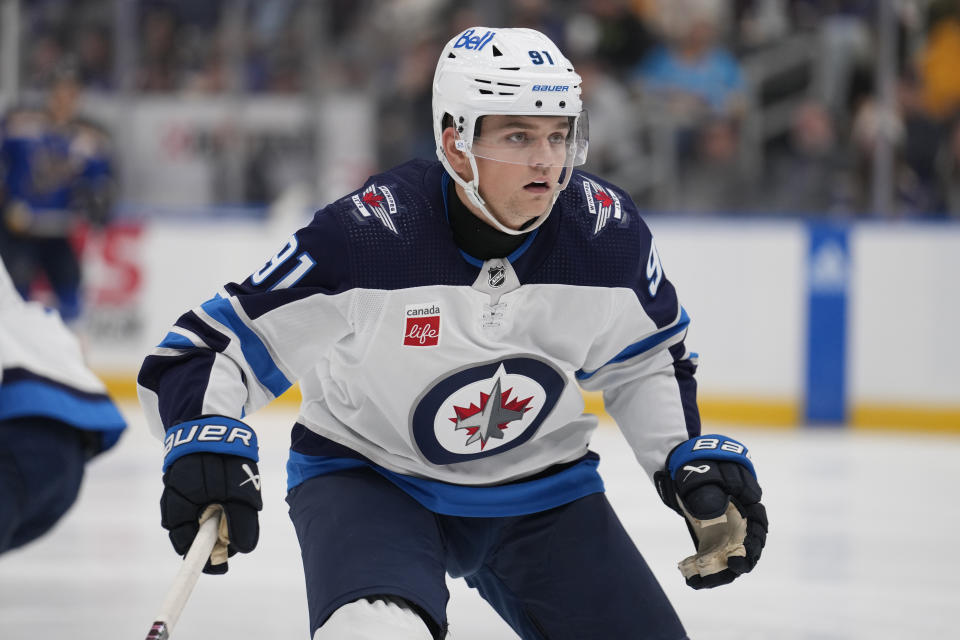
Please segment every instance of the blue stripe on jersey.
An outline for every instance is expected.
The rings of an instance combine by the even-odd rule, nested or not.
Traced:
[[[627,360],[652,349],[686,329],[690,323],[690,319],[685,309],[681,307],[681,316],[677,323],[625,348],[597,370],[587,372],[582,369],[576,372],[575,377],[579,380],[589,379],[605,366]]]
[[[122,431],[126,426],[125,420],[107,395],[95,396],[88,394],[72,394],[63,387],[46,383],[40,380],[22,380],[3,384],[0,388],[0,420],[29,416],[42,416],[55,419],[80,429],[100,431]]]
[[[590,494],[604,492],[604,486],[597,469],[599,461],[596,457],[587,458],[560,472],[539,479],[496,486],[481,487],[458,485],[395,473],[364,460],[306,455],[292,450],[287,463],[288,491],[311,478],[347,469],[366,466],[378,472],[430,511],[446,515],[472,517],[508,517],[540,512],[566,504]]]
[[[168,332],[164,339],[157,347],[164,348],[181,349],[194,347],[193,343],[186,337],[180,334]]]
[[[204,311],[213,318],[230,329],[239,340],[242,354],[258,379],[277,398],[289,388],[292,384],[275,364],[263,342],[240,318],[228,300],[218,295],[201,305]]]

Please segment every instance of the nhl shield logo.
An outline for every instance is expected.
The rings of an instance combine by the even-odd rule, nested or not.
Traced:
[[[411,417],[411,434],[421,452],[429,462],[440,465],[471,460],[504,452],[522,444],[532,438],[556,405],[566,382],[565,376],[547,362],[527,356],[520,356],[473,366],[443,377],[428,387],[417,402]]]
[[[499,288],[506,282],[506,268],[501,264],[496,264],[498,265],[491,266],[488,271],[488,283],[491,288]]]

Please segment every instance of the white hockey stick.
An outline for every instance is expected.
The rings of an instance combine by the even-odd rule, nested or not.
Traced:
[[[201,573],[218,539],[218,532],[223,508],[219,505],[211,505],[205,512],[197,534],[173,582],[167,592],[162,606],[145,640],[168,640]]]

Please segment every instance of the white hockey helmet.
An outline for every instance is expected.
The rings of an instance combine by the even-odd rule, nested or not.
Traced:
[[[449,41],[442,51],[436,68],[433,86],[433,125],[438,157],[452,179],[462,186],[471,202],[481,210],[493,226],[506,233],[515,235],[528,232],[544,223],[561,190],[569,183],[573,167],[585,163],[588,144],[586,113],[582,110],[580,78],[569,61],[547,36],[533,29],[472,27],[459,34]],[[563,151],[553,166],[563,165],[558,187],[546,209],[533,224],[521,230],[510,229],[497,220],[487,208],[479,192],[479,177],[475,160],[477,156],[505,162],[525,162],[485,145],[475,133],[479,117],[495,114],[533,116],[569,116],[571,125]],[[473,179],[467,182],[456,173],[447,160],[442,141],[445,115],[451,117],[446,126],[454,126],[458,134],[457,148],[465,154],[471,166]]]

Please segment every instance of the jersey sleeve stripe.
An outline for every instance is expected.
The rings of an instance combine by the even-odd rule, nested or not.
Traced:
[[[73,394],[61,385],[46,383],[40,380],[22,380],[0,386],[0,420],[36,415],[55,419],[80,429],[102,431],[119,431],[125,428],[126,422],[113,403],[106,395],[95,397],[90,394]]]
[[[698,364],[698,355],[687,350],[682,344],[678,343],[670,347],[670,352],[674,357],[674,374],[677,381],[687,434],[691,439],[701,434],[701,424],[699,410],[697,402],[697,385],[695,374]]]
[[[202,320],[197,315],[194,311],[189,311],[181,316],[175,323],[175,327],[189,332],[196,336],[211,349],[218,352],[223,352],[227,347],[229,343],[229,338],[210,326]]]
[[[243,356],[262,385],[268,389],[275,397],[279,396],[293,384],[286,377],[273,360],[261,339],[246,325],[233,308],[228,299],[223,298],[218,296],[202,304],[201,307],[210,317],[229,329],[238,338]]]
[[[164,339],[158,346],[158,348],[181,349],[186,349],[193,348],[195,345],[185,336],[172,332],[168,332]]]
[[[581,369],[574,374],[578,380],[586,380],[590,378],[606,366],[626,361],[655,348],[686,330],[690,322],[690,318],[682,306],[679,321],[627,347],[598,369],[588,372]]]

